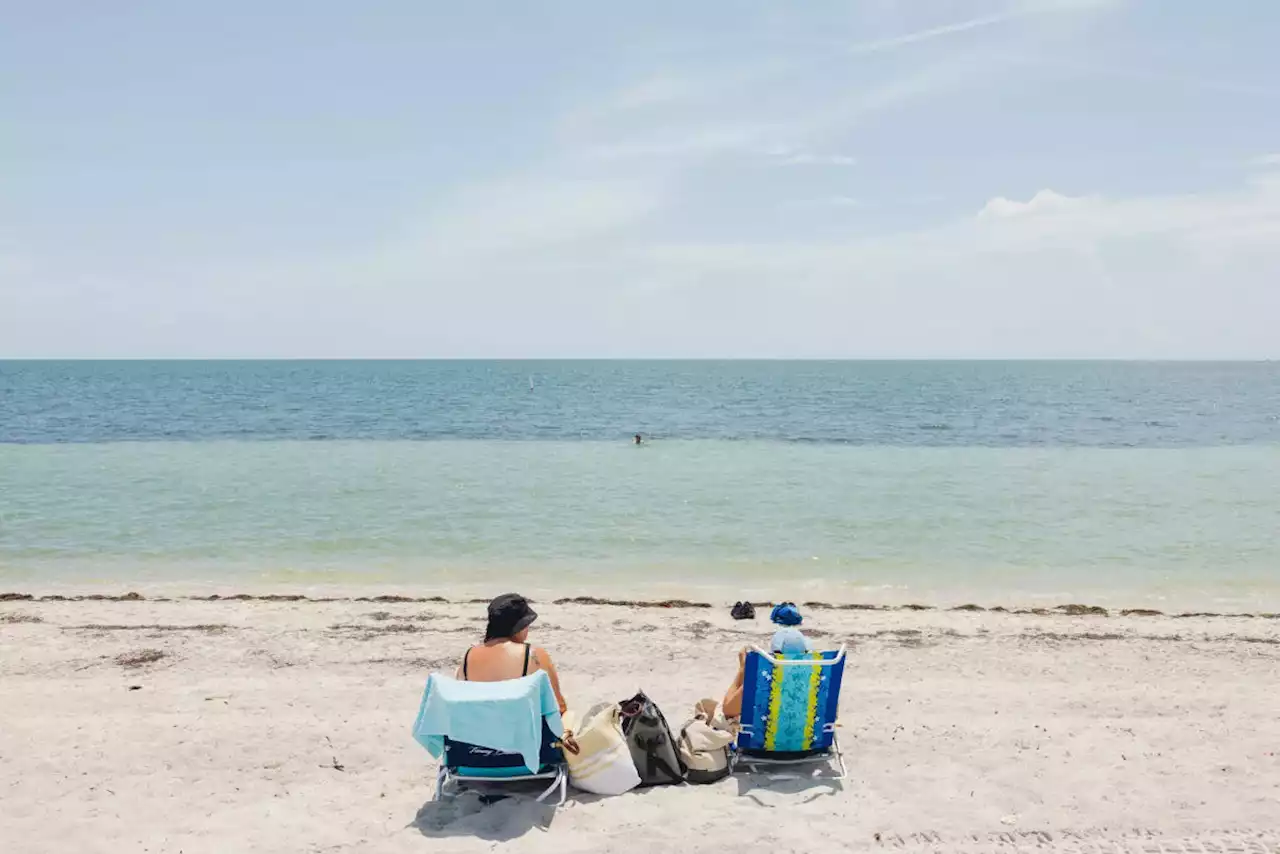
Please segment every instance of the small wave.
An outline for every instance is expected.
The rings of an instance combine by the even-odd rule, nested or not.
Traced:
[[[843,437],[822,437],[800,436],[787,436],[784,441],[789,444],[812,445],[865,445],[869,442]],[[755,437],[735,439],[741,441],[759,441],[762,439]]]
[[[918,429],[929,431],[949,431],[953,428],[951,425],[944,422],[933,422],[931,423],[923,423],[917,425]]]

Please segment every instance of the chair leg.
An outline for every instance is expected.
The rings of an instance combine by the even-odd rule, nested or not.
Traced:
[[[730,774],[739,773],[740,768],[751,774],[757,773],[757,766],[751,762],[750,757],[743,754],[737,750],[733,750],[730,755]]]
[[[537,797],[536,802],[541,802],[554,792],[558,788],[560,788],[562,795],[560,803],[563,803],[564,799],[565,786],[564,779],[564,772],[561,768],[556,777],[548,788]]]
[[[839,743],[838,735],[833,735],[833,743],[839,768],[839,775],[837,779],[842,780],[847,779],[848,774],[842,750]]]
[[[443,800],[446,784],[448,780],[448,775],[446,767],[441,765],[436,778],[436,790],[434,800],[439,801]]]

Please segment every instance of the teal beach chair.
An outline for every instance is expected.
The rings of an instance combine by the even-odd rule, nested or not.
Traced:
[[[521,679],[495,683],[460,682],[446,677],[433,676],[428,682],[413,730],[414,738],[440,760],[434,800],[442,800],[474,784],[503,784],[535,780],[549,781],[549,786],[536,798],[539,803],[558,792],[557,806],[563,804],[567,796],[567,767],[562,747],[563,725],[554,703],[547,674],[540,672]],[[502,721],[505,714],[508,720],[524,722],[535,729],[527,729],[529,750],[527,755],[497,746],[509,747],[511,741],[503,733],[475,723],[481,719]],[[530,720],[531,706],[523,691],[540,692],[550,703],[536,719]],[[435,715],[428,724],[428,703],[434,703]]]
[[[835,760],[839,769],[838,779],[846,779],[847,772],[835,728],[846,651],[843,646],[835,651],[780,654],[771,654],[757,648],[750,651],[745,662],[741,724],[734,754],[734,767],[778,766]]]
[[[545,780],[551,783],[536,799],[539,803],[558,791],[557,806],[562,805],[567,798],[567,769],[559,740],[544,721],[544,728],[540,767],[536,770],[528,768],[518,754],[498,752],[478,745],[446,739],[443,759],[437,777],[436,800],[441,800],[473,783],[500,784],[534,780]]]

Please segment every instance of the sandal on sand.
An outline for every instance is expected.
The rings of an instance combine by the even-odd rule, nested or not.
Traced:
[[[738,601],[731,609],[731,617],[736,620],[755,619],[755,609],[751,602],[746,602]]]

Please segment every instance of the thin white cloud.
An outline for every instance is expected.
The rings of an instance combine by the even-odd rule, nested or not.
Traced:
[[[857,159],[849,155],[837,154],[828,154],[804,151],[791,151],[777,156],[778,162],[784,165],[812,166],[853,166],[857,164]]]
[[[933,50],[926,61],[898,73],[865,75],[862,58],[929,42],[946,42],[952,37],[1061,13],[1083,13],[1114,5],[1118,0],[1014,0],[1006,11],[843,46],[838,52],[819,49],[806,54],[755,56],[728,65],[662,68],[621,87],[599,101],[569,111],[557,124],[564,147],[592,158],[610,160],[643,159],[695,160],[722,155],[749,156],[787,151],[777,162],[787,165],[852,166],[857,162],[851,155],[819,150],[829,137],[851,129],[868,116],[890,111],[909,103],[958,91],[1013,64],[1018,58],[1002,48],[1028,35],[1014,30],[1002,38],[954,50]],[[830,81],[844,75],[853,83],[834,89]]]
[[[1280,166],[1280,153],[1273,153],[1256,157],[1248,161],[1249,166],[1261,168],[1267,168]]]
[[[978,17],[966,20],[920,30],[891,37],[870,40],[851,45],[845,50],[849,54],[854,55],[887,52],[949,36],[986,28],[1005,23],[1024,16],[1027,12],[1009,12]]]
[[[1068,197],[1046,189],[1038,192],[1026,202],[1019,202],[1003,197],[995,197],[989,200],[978,213],[978,218],[1006,218],[1030,215],[1067,208],[1082,203],[1082,199]]]
[[[1009,23],[1028,17],[1067,12],[1078,12],[1102,8],[1115,4],[1118,0],[1022,0],[1009,10],[918,30],[890,37],[869,40],[850,45],[845,52],[854,55],[888,52],[948,37],[990,28]]]
[[[1069,58],[1028,54],[1024,54],[1011,59],[1017,64],[1026,67],[1036,67],[1059,70],[1090,77],[1108,77],[1146,83],[1159,84],[1163,87],[1267,98],[1280,98],[1280,87],[1244,81],[1222,80],[1203,76],[1174,73],[1146,68],[1129,67],[1096,61],[1084,62]]]
[[[808,144],[849,131],[868,118],[913,103],[956,91],[995,73],[1010,60],[996,52],[972,51],[946,57],[903,73],[857,87],[833,99],[787,105],[784,110],[753,110],[752,118],[721,119],[681,116],[637,131],[628,125],[591,127],[578,124],[568,145],[590,159],[604,160],[655,159],[694,161],[716,156],[769,157],[781,165],[853,166],[858,162],[850,155],[808,149]]]
[[[783,132],[784,128],[777,124],[743,122],[738,123],[677,125],[661,131],[635,134],[630,138],[584,146],[581,150],[588,158],[610,160],[649,158],[672,158],[676,159],[709,156],[728,152],[749,153],[769,147],[769,140]]]
[[[826,196],[799,200],[791,203],[796,206],[807,207],[850,208],[863,207],[863,201],[853,196],[843,195]]]
[[[499,293],[517,280],[537,278],[540,273],[575,275],[620,242],[631,240],[634,231],[665,207],[669,190],[661,175],[637,175],[630,179],[554,175],[549,167],[549,174],[532,180],[505,182],[472,188],[457,198],[442,201],[432,214],[387,242],[310,274],[345,288],[349,282],[418,282],[421,293],[442,296],[458,286],[476,288],[475,293]]]
[[[706,90],[689,77],[669,74],[661,74],[635,82],[612,96],[608,105],[611,110],[623,111],[658,106],[686,100],[702,95]]]
[[[714,105],[719,101],[763,85],[797,66],[796,61],[765,58],[752,60],[720,67],[705,67],[701,66],[664,68],[629,82],[597,99],[577,106],[559,118],[562,134],[572,139],[588,133],[597,125],[643,118],[648,121],[658,121],[668,110],[677,113],[698,106]]]

